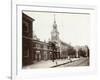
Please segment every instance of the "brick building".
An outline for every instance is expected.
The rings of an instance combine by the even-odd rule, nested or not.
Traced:
[[[26,65],[32,64],[32,40],[33,32],[32,29],[33,31],[32,27],[33,29],[32,25],[33,21],[35,20],[23,13],[22,14],[22,64],[23,66]]]

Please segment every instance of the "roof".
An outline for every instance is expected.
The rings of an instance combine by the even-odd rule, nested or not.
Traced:
[[[36,20],[32,18],[24,13],[22,13],[23,17],[24,19],[24,17],[31,21],[35,21]]]
[[[61,41],[61,44],[71,47],[71,45],[66,43],[66,42]]]
[[[45,41],[35,40],[33,39],[32,41],[36,43],[48,45],[48,43],[44,42]]]

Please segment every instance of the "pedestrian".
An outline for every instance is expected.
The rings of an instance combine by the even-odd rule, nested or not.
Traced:
[[[56,66],[58,64],[56,60]]]

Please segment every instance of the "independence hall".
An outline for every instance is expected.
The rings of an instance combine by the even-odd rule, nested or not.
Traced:
[[[60,40],[59,35],[58,29],[57,28],[57,24],[55,19],[55,15],[54,18],[53,28],[51,32],[51,37],[49,41],[48,42],[44,41],[41,41],[36,35],[33,31],[34,30],[34,26],[31,24],[34,24],[35,19],[34,19],[23,13],[22,14],[22,66],[24,66],[28,65],[33,64],[42,60],[50,60],[54,61],[56,59],[65,59],[71,57],[69,58],[73,58],[80,57],[80,51],[82,55],[83,52],[83,56],[89,56],[89,50],[87,46],[80,47],[76,48],[72,47],[71,45],[64,42]]]

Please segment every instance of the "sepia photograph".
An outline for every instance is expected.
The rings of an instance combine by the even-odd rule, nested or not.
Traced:
[[[92,79],[94,74],[98,71],[97,56],[98,58],[97,45],[97,20],[96,22],[97,9],[92,5],[86,5],[56,4],[34,3],[30,2],[30,3],[26,2],[18,3],[14,2],[16,3],[12,3],[12,27],[11,31],[12,36],[11,45],[12,45],[11,64],[11,75],[12,80],[21,80],[19,79],[25,80],[29,79],[30,80],[34,80],[32,79],[39,80],[49,80],[47,79],[54,80],[60,80],[60,79],[64,80],[68,79],[69,80],[73,80],[77,79],[78,80],[83,79],[81,80],[87,79],[84,77],[89,77],[90,74]]]
[[[61,12],[43,11],[39,11],[23,10],[22,13],[22,69],[27,69],[46,68],[58,68],[77,67],[81,67],[90,66],[90,27],[90,14],[88,13],[83,13],[65,12]]]

